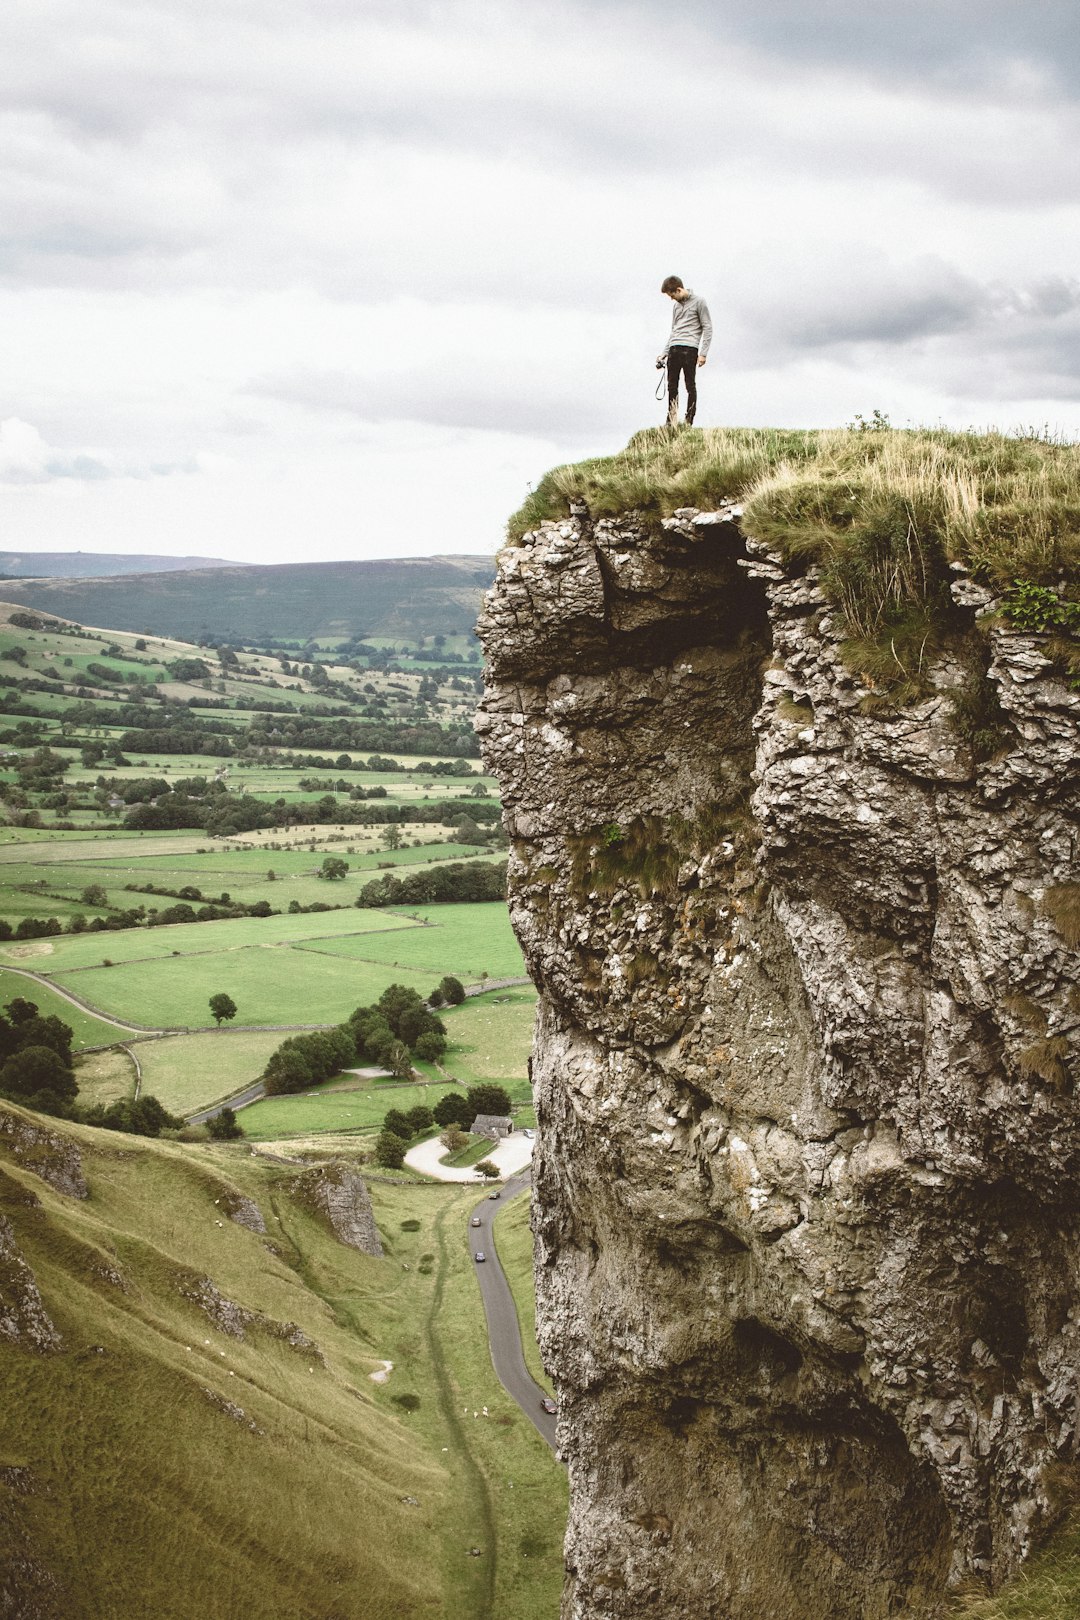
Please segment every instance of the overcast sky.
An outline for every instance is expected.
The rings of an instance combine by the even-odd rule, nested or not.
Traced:
[[[701,424],[834,425],[881,408],[897,424],[1042,425],[1080,436],[1080,37],[1074,0],[641,0],[513,0],[6,0],[0,18],[0,548],[192,552],[261,562],[494,550],[507,514],[550,464],[618,449],[635,429],[662,420],[653,365],[671,316],[658,282],[675,272],[710,301],[717,337],[701,382]]]

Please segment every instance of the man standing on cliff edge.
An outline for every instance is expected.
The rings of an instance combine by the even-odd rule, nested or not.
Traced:
[[[668,389],[668,422],[672,427],[677,423],[679,377],[683,376],[686,393],[686,425],[693,424],[697,400],[696,369],[705,364],[712,335],[712,322],[706,302],[684,286],[680,278],[671,274],[662,282],[661,291],[672,299],[674,305],[671,329],[667,345],[657,360],[657,369],[667,366]]]

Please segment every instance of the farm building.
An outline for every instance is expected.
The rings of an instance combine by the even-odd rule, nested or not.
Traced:
[[[514,1128],[512,1120],[509,1116],[477,1115],[469,1129],[472,1135],[487,1137],[497,1142],[511,1134]]]

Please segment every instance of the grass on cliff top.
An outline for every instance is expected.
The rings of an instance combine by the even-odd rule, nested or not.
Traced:
[[[1080,632],[1080,597],[1080,445],[1031,436],[884,427],[817,430],[743,429],[651,429],[640,432],[616,455],[552,469],[508,523],[509,538],[515,542],[542,520],[565,517],[570,499],[584,500],[594,519],[636,509],[658,519],[685,505],[708,510],[727,497],[743,502],[745,531],[779,550],[788,560],[820,563],[824,587],[842,609],[851,635],[866,642],[900,628],[909,644],[930,637],[948,614],[948,562],[959,561],[998,592],[1016,594],[1018,580],[1029,590],[1027,628]],[[1056,593],[1063,586],[1065,602],[1059,609]]]

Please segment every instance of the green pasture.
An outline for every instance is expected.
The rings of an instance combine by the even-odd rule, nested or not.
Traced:
[[[224,919],[216,922],[190,923],[18,942],[0,942],[0,964],[25,965],[35,972],[54,976],[69,971],[101,967],[105,958],[116,964],[165,958],[222,957],[249,947],[275,947],[314,937],[333,937],[349,933],[409,931],[419,924],[408,916],[367,908],[350,907],[340,911],[259,918]]]
[[[134,1095],[137,1073],[135,1062],[128,1051],[120,1047],[112,1047],[103,1051],[85,1054],[75,1060],[75,1073],[78,1086],[78,1106],[83,1107],[95,1104],[105,1105]]]
[[[504,990],[469,998],[458,1007],[439,1010],[447,1030],[449,1046],[441,1062],[441,1067],[466,1087],[493,1080],[507,1085],[516,1098],[515,1083],[525,1082],[523,1097],[528,1097],[528,1060],[531,1053],[537,996],[535,990],[531,986]],[[427,1073],[438,1073],[427,1065],[419,1065]]]
[[[265,900],[276,910],[285,913],[291,900],[305,906],[321,902],[335,907],[355,905],[361,887],[377,875],[380,864],[423,868],[451,859],[496,858],[478,846],[428,845],[394,852],[395,859],[378,850],[355,854],[343,847],[273,852],[213,848],[202,855],[108,858],[77,862],[41,860],[0,864],[0,915],[14,922],[23,916],[109,915],[109,907],[86,906],[78,897],[90,883],[105,887],[111,908],[144,907],[162,909],[178,902],[166,896],[141,893],[127,885],[177,890],[194,885],[212,902],[224,893],[249,905]],[[317,876],[326,853],[338,854],[351,868],[345,879],[328,881]]]
[[[407,913],[383,912],[385,916],[395,915],[427,924],[404,944],[404,936],[391,938],[373,934],[357,939],[339,938],[307,942],[302,948],[326,956],[421,969],[439,976],[448,972],[468,983],[480,979],[485,973],[493,979],[524,976],[524,963],[504,905],[498,902],[467,904],[448,903],[410,908]]]
[[[200,848],[213,847],[213,841],[203,834],[180,830],[173,832],[119,832],[112,828],[66,830],[47,828],[36,829],[7,827],[1,830],[6,836],[0,837],[0,866],[26,859],[25,845],[32,845],[39,849],[44,842],[54,846],[47,859],[75,862],[101,859],[101,842],[109,842],[111,857],[138,855],[193,853]]]
[[[406,983],[424,995],[431,987],[431,973],[316,956],[284,943],[248,946],[175,957],[158,957],[52,975],[56,980],[107,1014],[126,1017],[148,1028],[179,1029],[211,1028],[213,1021],[207,1005],[210,996],[225,991],[237,1003],[239,1024],[272,1026],[323,1025],[342,1021],[357,1005],[374,1002],[392,981]]]
[[[270,1055],[284,1038],[280,1031],[262,1032],[223,1029],[204,1033],[173,1036],[139,1042],[134,1048],[142,1069],[144,1091],[155,1096],[174,1114],[188,1114],[232,1094],[259,1079]]]
[[[74,1005],[47,984],[23,974],[0,968],[0,1006],[4,1006],[14,998],[19,997],[37,1004],[41,1016],[56,1016],[73,1029],[73,1048],[78,1049],[103,1045],[125,1039],[129,1032]]]
[[[354,1087],[335,1084],[299,1094],[268,1097],[244,1108],[238,1116],[248,1137],[259,1140],[275,1140],[331,1132],[377,1133],[387,1111],[396,1108],[406,1111],[421,1104],[431,1107],[448,1091],[460,1089],[447,1084],[377,1086],[357,1079]]]

